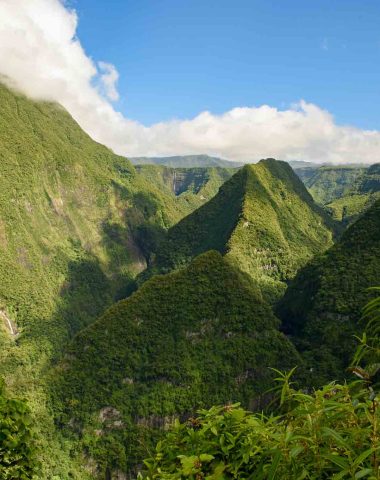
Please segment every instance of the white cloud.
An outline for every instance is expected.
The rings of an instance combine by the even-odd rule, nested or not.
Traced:
[[[348,162],[371,162],[380,161],[380,131],[366,131],[353,127],[337,125],[331,114],[315,105],[301,101],[286,110],[281,110],[265,105],[257,107],[239,107],[220,115],[204,112],[189,120],[175,120],[156,124],[148,127],[130,120],[115,110],[110,102],[119,98],[116,86],[118,74],[114,66],[104,62],[95,63],[86,54],[76,36],[77,15],[58,0],[0,0],[0,73],[10,78],[15,86],[32,97],[54,100],[62,104],[94,139],[107,145],[118,153],[132,156],[145,155],[165,155],[206,153],[236,160],[253,161],[269,156],[285,159],[299,159],[313,161]]]
[[[114,65],[104,62],[99,61],[98,65],[100,69],[103,73],[100,75],[100,79],[105,89],[106,96],[111,100],[115,101],[119,99],[119,94],[116,88],[116,84],[118,80],[119,75]]]

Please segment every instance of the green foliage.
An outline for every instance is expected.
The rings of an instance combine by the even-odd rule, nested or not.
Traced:
[[[181,424],[177,422],[174,427],[157,446],[154,455],[144,462],[147,471],[141,476],[148,480],[159,479],[164,480],[187,479],[197,480],[257,479],[279,479],[283,480],[306,479],[380,479],[380,442],[378,429],[380,418],[378,400],[370,399],[367,390],[356,385],[328,385],[310,394],[294,390],[287,383],[285,404],[287,411],[276,416],[249,413],[235,405],[228,405],[200,411],[198,417]]]
[[[156,436],[155,430],[165,428],[177,418],[195,412],[197,408],[231,400],[241,401],[249,408],[259,407],[271,398],[264,394],[271,386],[273,374],[268,367],[291,367],[300,361],[291,343],[277,330],[278,322],[262,298],[259,290],[249,277],[238,270],[216,252],[208,252],[196,258],[186,269],[162,276],[153,277],[129,298],[111,307],[97,322],[78,334],[67,353],[67,357],[52,374],[55,385],[55,407],[60,425],[71,435],[76,433],[81,445],[106,468],[108,455],[105,440],[111,437],[127,455],[129,467],[133,466]],[[116,466],[123,469],[123,461]]]
[[[277,311],[283,322],[283,329],[291,335],[295,344],[304,357],[307,367],[313,371],[313,375],[307,375],[312,384],[322,384],[329,380],[342,378],[355,348],[354,335],[363,330],[360,320],[363,307],[371,297],[371,292],[367,288],[380,283],[380,201],[378,201],[356,222],[348,228],[339,241],[323,255],[314,260],[297,274],[280,303]]]
[[[291,379],[294,369],[286,374],[278,372],[278,413],[269,415],[248,413],[237,405],[228,405],[200,411],[198,418],[190,418],[184,423],[176,422],[174,426],[158,444],[153,455],[144,461],[145,471],[138,476],[147,480],[160,479],[164,480],[187,479],[200,480],[254,479],[357,479],[380,479],[380,405],[378,396],[370,384],[380,364],[379,334],[380,326],[380,296],[368,303],[364,310],[364,318],[367,322],[366,333],[362,338],[353,361],[355,367],[351,370],[362,379],[350,384],[341,385],[332,383],[310,393],[293,389]],[[373,362],[364,369],[357,364],[364,359],[368,360],[368,354]],[[380,292],[379,286],[373,291]]]
[[[229,168],[214,167],[200,168],[174,168],[157,165],[137,165],[135,168],[147,181],[159,187],[164,191],[175,196],[176,205],[181,214],[188,214],[198,208],[213,197],[214,197],[221,185],[235,173],[237,169]]]
[[[255,165],[246,165],[221,187],[219,193],[206,204],[185,218],[169,230],[167,238],[159,250],[154,267],[147,273],[166,272],[185,265],[197,255],[213,248],[224,254],[242,270],[258,281],[267,298],[271,299],[283,292],[286,282],[295,275],[296,271],[313,256],[332,244],[332,232],[335,228],[334,224],[314,202],[299,179],[288,164],[270,159],[266,159]]]
[[[378,374],[380,370],[380,296],[377,296],[369,302],[363,310],[363,315],[362,319],[366,322],[366,328],[361,338],[359,338],[359,344],[352,362],[353,366],[351,369],[357,375],[361,378],[370,383],[374,382],[379,383]],[[380,287],[374,287],[369,290],[376,293],[380,292]],[[359,366],[364,363],[365,369]]]
[[[355,220],[379,198],[380,194],[380,164],[375,164],[370,167],[338,166],[321,167],[317,169],[305,169],[306,173],[297,171],[300,175],[316,202],[325,205],[327,209],[332,215],[334,219],[341,221],[345,224],[350,224]],[[309,171],[313,174],[308,175]]]
[[[37,457],[37,442],[31,427],[32,422],[29,410],[25,402],[18,399],[8,397],[5,392],[4,386],[2,381],[0,381],[0,478],[3,480],[37,480],[40,467]]]
[[[61,354],[64,347],[77,332],[94,321],[111,304],[131,293],[135,287],[134,277],[146,267],[150,244],[141,242],[141,230],[163,232],[188,212],[180,209],[173,194],[161,190],[137,172],[129,161],[92,140],[62,107],[55,104],[33,101],[0,84],[0,183],[0,374],[6,378],[11,394],[27,396],[35,423],[42,433],[41,437],[46,444],[42,451],[46,478],[64,467],[69,472],[77,467],[67,465],[67,453],[57,441],[49,412],[44,373]]]
[[[345,225],[352,223],[380,197],[379,192],[371,194],[368,193],[347,195],[326,205],[326,209],[329,211],[333,218],[344,223]]]
[[[345,166],[324,166],[317,169],[312,177],[305,180],[305,184],[308,188],[315,201],[321,204],[327,204],[335,200],[345,196],[354,190],[355,186],[359,184],[366,170],[365,168]]]

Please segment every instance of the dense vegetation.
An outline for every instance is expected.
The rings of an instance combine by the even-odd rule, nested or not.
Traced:
[[[365,168],[345,166],[341,167],[337,166],[324,166],[317,169],[312,177],[308,179],[305,183],[309,190],[315,201],[321,204],[327,204],[336,199],[346,196],[360,181],[366,169]]]
[[[320,208],[316,206],[300,180],[286,163],[270,159],[261,161],[255,165],[248,165],[239,170],[235,175],[222,186],[218,194],[206,204],[185,218],[169,230],[168,235],[158,252],[156,261],[150,272],[166,272],[186,264],[197,255],[211,249],[215,249],[224,254],[240,268],[259,282],[265,294],[270,298],[277,296],[283,291],[286,281],[293,277],[298,269],[312,257],[332,244],[334,224]]]
[[[380,407],[378,395],[379,382],[376,376],[380,369],[380,296],[367,303],[362,319],[368,323],[352,361],[351,371],[362,380],[342,385],[333,382],[311,393],[304,390],[295,390],[291,381],[293,370],[286,374],[278,373],[278,404],[274,414],[251,414],[235,405],[227,405],[200,411],[197,417],[189,419],[181,425],[178,420],[163,440],[158,443],[154,454],[144,462],[145,468],[142,477],[147,480],[160,479],[170,480],[181,479],[278,479],[290,480],[299,479],[380,479]],[[380,292],[380,287],[371,290]]]
[[[341,378],[347,366],[354,347],[354,335],[362,330],[360,323],[361,310],[370,297],[369,287],[380,283],[380,202],[378,200],[360,219],[347,229],[340,240],[323,255],[315,259],[299,272],[289,287],[279,306],[279,314],[283,321],[285,330],[292,338],[298,348],[303,354],[309,368],[314,370],[313,381],[321,383],[327,380]]]
[[[33,432],[31,415],[25,402],[19,399],[9,397],[6,392],[2,381],[0,381],[0,478],[3,480],[28,480],[33,479],[37,480],[40,469],[38,458],[38,452],[37,441]]]
[[[215,196],[221,185],[233,175],[237,170],[233,168],[210,167],[200,168],[175,168],[158,165],[137,165],[135,168],[146,180],[167,192],[176,196],[176,200],[179,205],[180,210],[189,214]]]
[[[257,408],[269,399],[263,394],[270,389],[273,376],[269,367],[290,367],[300,362],[292,345],[278,330],[278,321],[262,298],[259,290],[247,275],[239,271],[217,252],[208,252],[198,257],[185,269],[149,280],[129,298],[113,306],[95,323],[80,333],[67,351],[67,357],[53,373],[57,383],[55,409],[64,428],[77,434],[82,446],[96,459],[101,469],[123,470],[132,465],[148,446],[153,427],[163,427],[177,418],[190,415],[200,407],[233,400],[242,401],[248,408]],[[109,455],[109,444],[118,455]]]
[[[92,322],[111,304],[130,293],[135,288],[134,278],[146,265],[149,259],[150,249],[167,228],[188,213],[188,208],[182,210],[174,195],[157,187],[137,172],[129,161],[112,153],[109,149],[96,143],[84,133],[68,113],[58,105],[33,101],[0,85],[0,183],[0,376],[5,377],[10,393],[28,397],[32,411],[48,445],[42,452],[47,455],[43,465],[49,468],[50,461],[59,464],[60,447],[54,445],[52,424],[46,406],[46,387],[43,380],[43,373],[75,333]]]
[[[370,167],[348,166],[324,166],[317,168],[309,167],[297,169],[297,173],[303,181],[316,202],[326,206],[333,218],[346,224],[352,223],[355,220],[380,197],[380,164],[375,164]]]
[[[365,288],[379,283],[380,200],[373,205],[380,191],[379,164],[364,170],[355,178],[354,189],[348,190],[349,171],[323,184],[328,191],[316,190],[337,220],[351,221],[365,209],[370,208],[326,254],[339,227],[313,199],[288,164],[269,159],[239,169],[224,168],[232,163],[205,156],[174,157],[155,161],[170,165],[134,165],[88,137],[64,109],[54,104],[32,101],[0,84],[0,377],[5,379],[7,393],[0,387],[0,478],[8,479],[38,478],[51,480],[124,479],[174,420],[188,421],[176,427],[149,462],[149,475],[159,478],[233,478],[235,468],[243,468],[238,477],[313,478],[311,470],[337,476],[339,467],[358,479],[374,474],[373,456],[364,433],[374,426],[368,390],[349,386],[323,387],[321,391],[302,394],[286,386],[280,414],[259,416],[234,407],[204,409],[199,420],[193,418],[197,409],[237,401],[254,410],[266,407],[273,399],[273,367],[283,369],[299,365],[298,380],[316,384],[342,376],[353,349],[352,334],[360,332],[360,310],[371,294]],[[362,337],[359,358],[376,371],[377,333]],[[303,359],[283,332],[270,306],[292,282],[279,306],[285,330],[303,355]],[[260,462],[246,454],[256,444]],[[332,447],[334,460],[319,454]],[[358,432],[349,437],[347,428],[354,424]],[[326,429],[331,428],[338,436],[329,436]],[[301,438],[314,433],[309,443]],[[308,415],[316,419],[310,428]],[[243,436],[249,442],[241,449]],[[185,460],[175,460],[184,451]]]
[[[146,473],[142,476],[147,480],[212,479],[279,479],[284,480],[307,479],[313,480],[334,479],[380,479],[380,441],[378,429],[380,414],[378,402],[364,385],[328,385],[310,394],[295,390],[285,383],[282,408],[287,410],[284,414],[268,415],[249,413],[235,405],[228,405],[200,411],[197,417],[175,426],[156,447],[155,455],[145,461]]]

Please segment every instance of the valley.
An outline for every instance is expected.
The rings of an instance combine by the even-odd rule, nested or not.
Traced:
[[[135,478],[143,464],[173,427],[196,422],[195,415],[217,405],[225,405],[222,416],[210,417],[217,423],[239,403],[256,414],[282,411],[274,387],[278,374],[297,368],[293,381],[315,401],[310,392],[334,382],[350,381],[348,369],[357,344],[353,336],[362,334],[361,310],[375,295],[367,288],[380,285],[380,176],[378,163],[368,167],[307,166],[268,158],[253,164],[238,164],[203,155],[147,159],[135,157],[132,162],[91,139],[61,105],[33,100],[0,84],[0,346],[1,404],[9,406],[10,419],[33,424],[33,449],[27,450],[27,472],[35,459],[38,478],[60,480],[122,480]],[[243,421],[269,428],[264,417]],[[154,478],[198,478],[192,469],[188,476]],[[209,476],[214,479],[239,477]],[[245,413],[232,414],[245,418]]]

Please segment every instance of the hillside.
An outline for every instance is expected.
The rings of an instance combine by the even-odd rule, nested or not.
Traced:
[[[93,141],[83,132],[66,111],[54,104],[34,102],[0,85],[1,122],[0,127],[0,175],[2,187],[0,194],[0,307],[16,324],[20,334],[17,341],[22,342],[33,335],[39,335],[39,341],[50,336],[49,324],[55,332],[51,336],[57,346],[61,337],[76,331],[101,311],[101,303],[110,303],[132,284],[133,277],[145,267],[146,262],[135,237],[135,228],[147,222],[163,229],[176,222],[182,215],[172,196],[162,191],[139,175],[128,161]],[[67,312],[65,321],[65,309],[74,308],[75,314]],[[86,294],[93,300],[87,308]],[[75,285],[84,290],[80,293]],[[101,295],[95,292],[98,287]]]
[[[351,223],[380,197],[380,187],[379,164],[375,164],[371,166],[366,165],[324,166],[313,168],[308,167],[296,169],[296,173],[302,180],[316,202],[325,206],[327,210],[335,220],[342,222],[346,225]]]
[[[340,240],[322,256],[314,260],[298,273],[279,305],[278,312],[283,321],[285,330],[292,338],[320,382],[342,377],[345,369],[348,365],[355,341],[353,335],[363,331],[363,324],[359,323],[362,309],[371,296],[367,289],[380,284],[380,201],[377,201],[363,216],[347,229]]]
[[[165,272],[185,265],[197,255],[210,249],[214,249],[224,254],[242,270],[258,281],[268,296],[277,295],[283,290],[286,281],[293,277],[298,269],[312,257],[332,244],[334,224],[314,202],[299,179],[287,163],[269,159],[254,165],[248,165],[241,169],[221,187],[218,194],[206,204],[185,218],[169,230],[165,241],[159,250],[155,263],[148,273]]]
[[[324,166],[317,169],[312,177],[306,180],[305,184],[316,202],[322,204],[326,204],[332,201],[347,195],[350,192],[355,189],[356,184],[360,181],[366,169],[364,168],[344,166],[345,167],[331,166]]]
[[[130,157],[131,162],[136,165],[160,165],[175,168],[205,168],[210,167],[233,168],[237,168],[243,166],[244,162],[239,162],[231,161],[202,154],[204,155],[187,155],[181,156],[159,157]]]
[[[93,141],[60,105],[33,101],[0,85],[0,355],[0,376],[5,378],[10,394],[24,394],[29,400],[38,425],[43,429],[46,442],[44,465],[48,470],[50,460],[59,464],[60,447],[48,454],[54,443],[41,375],[75,333],[93,321],[109,306],[135,289],[134,277],[145,268],[149,254],[146,244],[141,244],[141,229],[159,234],[186,214],[175,201],[174,195],[168,194],[156,187],[137,172],[129,161],[112,153],[109,149]]]
[[[235,168],[208,167],[198,168],[174,168],[161,165],[150,165],[136,165],[135,168],[148,182],[168,193],[176,195],[176,203],[181,212],[190,213],[213,197],[217,193],[220,186],[236,172]]]
[[[150,279],[129,298],[114,305],[95,323],[80,333],[69,348],[64,360],[52,375],[55,382],[56,411],[60,412],[59,423],[70,436],[75,435],[88,453],[88,463],[93,456],[98,461],[100,478],[104,478],[104,472],[108,469],[125,471],[145,454],[150,441],[156,437],[152,429],[165,427],[177,417],[187,417],[201,406],[231,401],[242,401],[244,405],[254,409],[269,399],[263,395],[271,385],[272,373],[268,367],[288,368],[300,362],[292,345],[278,330],[278,321],[262,298],[260,292],[247,275],[240,272],[226,259],[216,252],[207,252],[194,260],[186,269]]]

